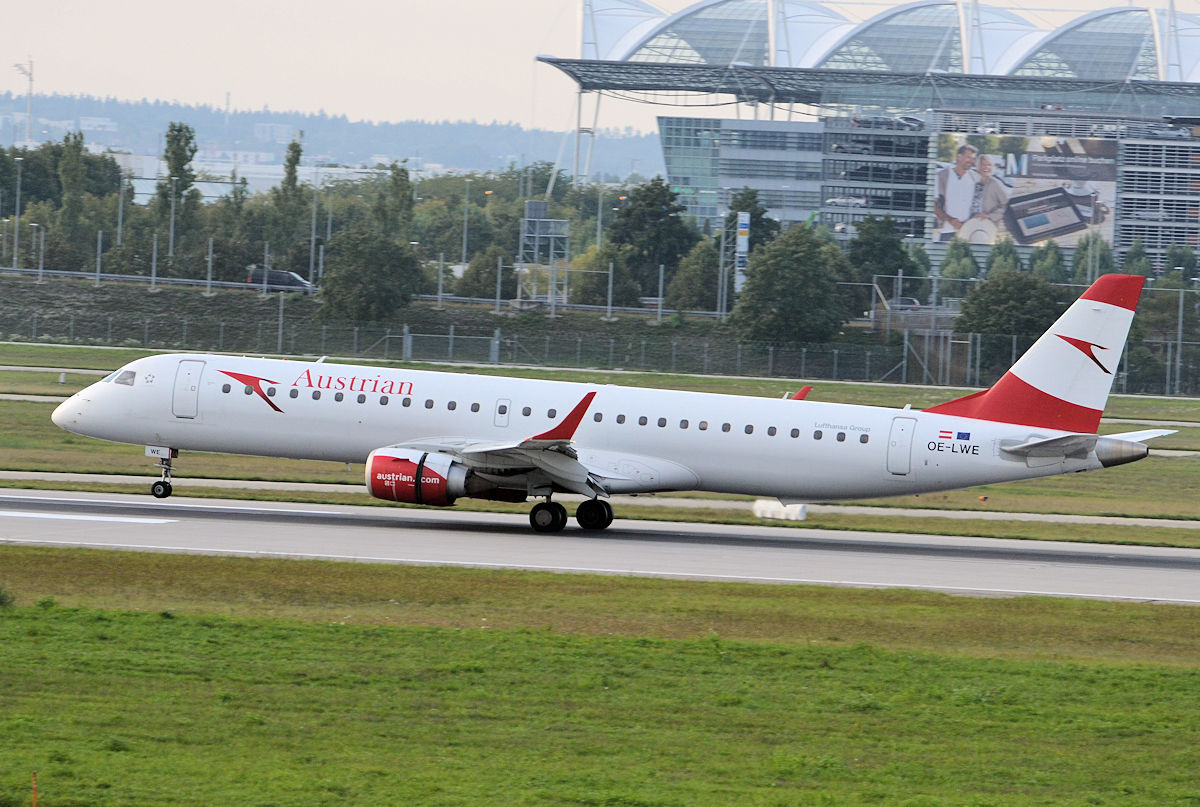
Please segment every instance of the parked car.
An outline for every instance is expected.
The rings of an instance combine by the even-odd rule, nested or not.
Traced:
[[[266,279],[266,291],[294,291],[309,295],[316,291],[315,286],[295,272],[273,269],[268,269]],[[248,269],[246,282],[257,286],[262,287],[264,282],[263,268],[252,264]]]
[[[920,131],[925,129],[925,121],[917,117],[909,115],[901,115],[896,117],[896,121],[900,124],[899,128],[915,131]]]
[[[868,154],[872,153],[872,148],[869,144],[859,143],[834,143],[831,150],[835,152],[862,154]]]
[[[1190,138],[1193,136],[1191,127],[1160,126],[1150,129],[1147,133],[1146,137],[1163,139]]]
[[[858,207],[865,207],[867,203],[866,197],[855,197],[836,197],[825,199],[825,206]]]

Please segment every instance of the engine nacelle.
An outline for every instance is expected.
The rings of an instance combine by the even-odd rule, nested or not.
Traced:
[[[449,507],[458,497],[466,495],[467,468],[446,455],[413,450],[382,448],[371,452],[366,461],[366,485],[372,497],[399,502]]]

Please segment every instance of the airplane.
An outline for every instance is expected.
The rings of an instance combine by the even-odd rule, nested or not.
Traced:
[[[1143,286],[1142,276],[1103,275],[1083,293],[997,383],[988,389],[920,410],[809,401],[806,388],[788,400],[332,363],[193,353],[158,355],[135,360],[69,398],[51,415],[54,423],[70,432],[110,441],[143,445],[162,471],[150,492],[159,499],[171,495],[172,462],[182,450],[363,463],[369,495],[396,502],[448,507],[462,496],[516,502],[539,499],[529,512],[532,529],[556,533],[568,524],[567,509],[552,496],[569,491],[586,497],[574,515],[580,529],[603,530],[613,522],[612,495],[691,490],[775,497],[785,504],[914,494],[1105,468],[1146,458],[1147,440],[1174,432],[1151,429],[1101,437],[1096,433]]]

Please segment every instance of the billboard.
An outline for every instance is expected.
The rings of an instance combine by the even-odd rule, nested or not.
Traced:
[[[990,244],[1006,236],[1020,245],[1034,245],[1053,240],[1061,246],[1073,246],[1090,230],[1112,243],[1117,171],[1117,140],[1058,137],[1021,137],[1008,135],[951,133],[939,135],[937,164],[933,190],[936,240],[947,241],[956,236],[974,244]]]

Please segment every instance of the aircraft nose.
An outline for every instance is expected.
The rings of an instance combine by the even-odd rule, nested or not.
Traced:
[[[84,400],[77,394],[72,396],[58,406],[51,415],[52,422],[57,426],[67,430],[74,431],[82,415]]]

